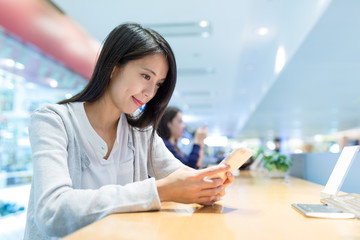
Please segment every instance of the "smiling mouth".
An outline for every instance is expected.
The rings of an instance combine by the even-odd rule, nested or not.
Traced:
[[[141,107],[144,103],[132,96],[133,100],[138,107]]]

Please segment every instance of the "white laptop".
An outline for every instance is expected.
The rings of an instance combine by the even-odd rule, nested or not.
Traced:
[[[330,176],[324,189],[320,194],[320,201],[325,205],[313,204],[293,204],[291,205],[308,217],[318,217],[341,218],[350,218],[355,217],[360,219],[360,194],[356,194],[354,193],[338,195],[338,193],[351,166],[358,152],[359,152],[360,146],[346,146],[341,153],[339,158]]]
[[[350,212],[355,214],[357,218],[360,218],[360,194],[351,193],[349,194],[337,195],[352,164],[358,152],[359,152],[360,146],[346,146],[343,150],[333,170],[323,191],[320,194],[322,204],[323,203],[335,206],[345,211]]]

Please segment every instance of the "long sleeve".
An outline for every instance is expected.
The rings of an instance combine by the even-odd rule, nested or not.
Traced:
[[[166,146],[172,154],[184,164],[195,169],[197,169],[198,168],[197,163],[199,158],[200,146],[196,144],[193,145],[192,150],[189,155],[185,155],[185,154],[182,155],[177,152],[174,147],[168,140],[164,139],[163,140]]]
[[[192,150],[188,156],[188,160],[191,165],[192,166],[188,165],[191,167],[196,169],[198,168],[197,164],[199,160],[200,156],[200,145],[194,144],[193,145]]]
[[[33,156],[33,164],[34,170],[32,188],[29,204],[27,229],[25,235],[25,239],[49,239],[43,236],[51,236],[62,237],[86,225],[114,212],[130,212],[151,210],[161,208],[154,177],[145,180],[127,184],[126,186],[114,185],[107,185],[95,190],[83,189],[76,185],[77,179],[75,168],[81,172],[81,155],[76,144],[76,137],[71,135],[72,132],[71,125],[66,123],[66,119],[61,117],[55,112],[46,109],[41,111],[37,111],[31,118],[29,129],[29,133]]]
[[[151,167],[151,162],[148,167],[151,176],[153,176],[158,179],[166,177],[168,175],[177,169],[184,166],[184,164],[175,157],[174,156],[165,145],[162,139],[156,134],[155,133],[154,140],[154,151],[153,156],[154,162],[153,160],[153,164]]]

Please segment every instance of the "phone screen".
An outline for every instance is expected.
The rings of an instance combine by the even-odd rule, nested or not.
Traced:
[[[239,167],[244,164],[252,155],[252,153],[244,149],[239,148],[230,153],[223,161],[218,164],[226,164],[230,166],[229,172],[234,173],[237,169],[241,168]],[[222,174],[217,174],[208,178],[211,178],[218,177],[223,179],[224,182],[226,180],[226,176],[225,173],[220,173]]]

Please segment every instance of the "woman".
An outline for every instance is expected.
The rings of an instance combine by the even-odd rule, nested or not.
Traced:
[[[207,128],[201,128],[197,129],[194,135],[194,143],[191,151],[189,155],[184,155],[178,147],[178,139],[182,136],[185,129],[185,126],[182,120],[182,113],[179,108],[173,107],[167,107],[163,116],[160,121],[157,132],[164,142],[166,147],[170,150],[171,153],[184,164],[190,167],[197,169],[201,167],[202,161],[204,141],[207,133]]]
[[[229,169],[226,165],[199,171],[190,169],[174,159],[154,130],[174,90],[176,79],[176,66],[173,53],[169,45],[158,33],[135,24],[124,24],[117,27],[108,35],[98,59],[92,77],[84,90],[73,97],[58,104],[46,105],[35,112],[31,117],[29,128],[29,135],[32,149],[34,173],[28,209],[25,239],[51,239],[64,236],[111,213],[120,212],[133,212],[160,209],[162,201],[174,201],[184,203],[212,204],[225,194],[224,188],[233,181],[233,176],[228,172],[228,180],[223,184],[219,178],[204,178],[219,172],[225,172]],[[139,113],[135,110],[146,103],[144,111]]]

